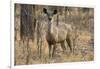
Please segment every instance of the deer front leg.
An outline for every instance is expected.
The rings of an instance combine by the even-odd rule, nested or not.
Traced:
[[[55,53],[56,47],[58,45],[55,44],[51,47],[53,47],[52,56],[53,58]]]
[[[53,56],[53,47],[54,49],[53,45],[49,44],[49,58],[52,58]]]
[[[49,44],[49,58],[51,58],[51,44]]]

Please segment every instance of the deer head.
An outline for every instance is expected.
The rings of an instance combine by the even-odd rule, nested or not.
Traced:
[[[43,8],[43,12],[46,14],[48,21],[48,32],[50,33],[51,32],[52,34],[53,30],[53,25],[51,21],[54,15],[57,14],[57,10],[53,10],[52,12],[52,10],[48,10],[45,8]]]
[[[53,16],[56,14],[57,14],[57,10],[49,11],[45,8],[43,8],[43,12],[47,15],[49,21],[51,21]]]

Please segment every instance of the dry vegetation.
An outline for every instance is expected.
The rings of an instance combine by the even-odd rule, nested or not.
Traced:
[[[68,46],[67,49],[65,53],[63,53],[62,49],[60,45],[61,44],[57,44],[57,47],[55,51],[54,56],[53,58],[49,58],[48,55],[49,49],[48,44],[45,37],[45,30],[47,29],[46,25],[47,21],[47,19],[43,13],[43,10],[41,10],[45,7],[49,8],[51,6],[27,5],[23,5],[26,6],[24,7],[20,4],[15,4],[15,25],[14,29],[15,31],[15,36],[14,40],[15,44],[14,46],[15,52],[14,52],[15,57],[14,61],[15,65],[37,64],[50,63],[55,63],[70,62],[87,61],[93,61],[94,59],[94,10],[93,8],[89,8],[71,7],[61,7],[53,6],[52,9],[56,9],[58,10],[58,14],[56,18],[55,16],[53,19],[55,23],[57,21],[59,23],[63,22],[69,24],[71,24],[73,27],[73,34],[75,35],[74,42],[74,54],[70,54],[70,51]],[[39,58],[38,51],[38,45],[41,45],[41,53],[39,54],[42,54],[41,58]],[[23,17],[21,16],[23,11],[20,10],[23,8],[25,8],[26,7],[26,8],[25,12],[27,13],[23,14],[27,16],[27,17],[25,20],[25,16]],[[22,26],[23,24],[20,23],[24,23],[25,28],[22,28]],[[36,27],[35,25],[34,23],[36,23]],[[67,47],[67,44],[66,45]]]

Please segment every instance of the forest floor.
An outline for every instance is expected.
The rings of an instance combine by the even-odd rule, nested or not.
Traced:
[[[23,43],[22,45],[20,44],[16,41],[15,46],[16,46],[15,49],[15,63],[16,61],[15,65],[21,65],[26,64],[27,55],[29,55],[28,62],[28,64],[41,64],[54,63],[58,63],[69,62],[73,62],[88,61],[93,61],[94,59],[94,49],[93,36],[92,34],[86,31],[79,31],[82,33],[77,37],[76,42],[74,49],[74,54],[72,54],[71,55],[70,50],[68,46],[67,49],[65,53],[63,53],[63,49],[62,51],[61,47],[59,43],[55,51],[54,56],[55,57],[51,58],[45,57],[45,54],[41,59],[38,57],[37,50],[36,48],[38,47],[33,46],[34,44],[34,42],[30,41],[30,53],[28,52],[27,54],[28,49],[27,51],[27,48],[25,48],[25,44],[23,48]],[[45,47],[49,47],[47,45],[47,43]],[[46,50],[45,48],[44,50]]]

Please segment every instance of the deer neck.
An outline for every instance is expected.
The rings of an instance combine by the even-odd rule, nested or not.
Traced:
[[[48,23],[48,30],[49,34],[52,34],[53,32],[53,25],[50,20]]]

